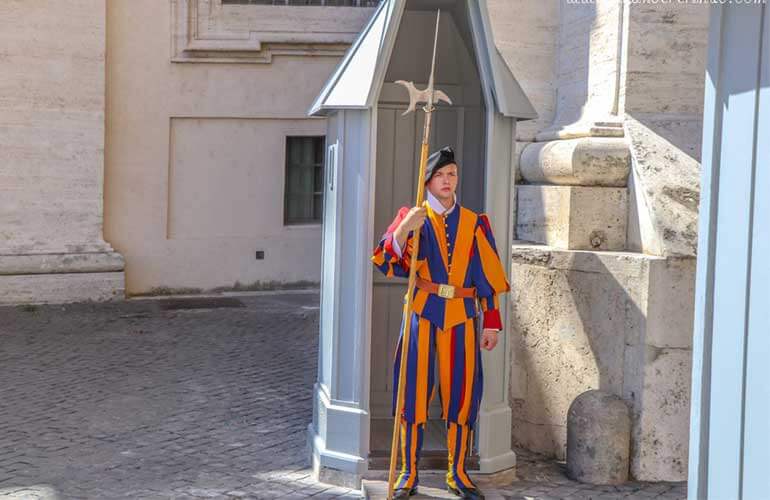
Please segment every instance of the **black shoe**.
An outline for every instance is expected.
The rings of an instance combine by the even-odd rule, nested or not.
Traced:
[[[447,485],[448,490],[456,495],[460,497],[464,500],[484,500],[485,498],[482,492],[478,488],[468,489],[458,489]]]
[[[417,494],[417,487],[415,486],[411,488],[399,488],[394,490],[393,496],[393,500],[406,499],[413,495]]]

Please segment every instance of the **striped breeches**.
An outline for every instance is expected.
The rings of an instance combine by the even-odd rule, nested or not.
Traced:
[[[427,320],[413,313],[410,319],[410,335],[406,369],[404,409],[401,417],[409,423],[423,423],[427,421],[428,408],[434,396],[436,386],[435,373],[438,362],[438,381],[442,411],[442,417],[445,421],[474,426],[481,399],[483,387],[483,376],[480,349],[475,327],[475,318],[469,318],[465,322],[447,330],[441,330]],[[400,338],[395,358],[392,411],[395,416],[398,380],[402,355],[402,346],[403,338]]]
[[[435,372],[438,367],[438,382],[443,417],[447,426],[448,469],[446,476],[447,484],[456,489],[463,490],[475,488],[465,469],[465,459],[471,446],[472,433],[471,429],[476,420],[483,389],[483,378],[480,349],[475,328],[474,317],[446,331],[438,328],[427,320],[413,314],[410,323],[410,337],[406,369],[404,409],[400,419],[401,471],[396,483],[395,488],[411,488],[418,485],[418,467],[428,409],[436,391]],[[396,391],[402,355],[402,337],[398,344],[394,366],[393,415],[396,407]]]

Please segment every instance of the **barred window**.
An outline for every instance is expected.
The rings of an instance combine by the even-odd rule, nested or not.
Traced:
[[[325,136],[287,136],[286,141],[286,172],[284,221],[285,225],[321,223],[323,203],[323,191]]]
[[[374,7],[378,5],[381,0],[221,0],[223,5],[269,5],[292,6],[337,6],[360,7]]]

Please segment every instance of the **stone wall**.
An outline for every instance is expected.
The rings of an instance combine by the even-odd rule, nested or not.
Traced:
[[[357,8],[278,7],[253,5],[223,6],[218,1],[186,0],[140,0],[107,4],[107,139],[105,189],[105,230],[108,240],[126,256],[128,293],[145,293],[160,289],[206,288],[273,281],[320,280],[320,225],[290,226],[283,225],[284,135],[324,135],[325,120],[305,117],[310,104],[373,9]],[[552,38],[557,3],[549,3],[550,14],[535,13],[523,23],[511,0],[492,0],[489,7],[497,46],[534,103],[553,110],[555,96],[553,82],[555,43]],[[534,135],[535,124],[527,122],[520,128]],[[254,260],[255,250],[264,250],[265,260]]]
[[[64,301],[123,297],[123,261],[102,238],[105,80],[105,0],[74,0],[70,2],[9,0],[0,3],[0,110],[0,303]]]
[[[686,466],[689,413],[689,385],[694,261],[690,259],[669,259],[628,252],[604,252],[560,250],[544,246],[520,243],[513,247],[511,314],[512,351],[516,368],[511,396],[514,416],[514,440],[517,445],[564,459],[566,448],[566,417],[569,406],[576,396],[589,389],[600,389],[622,397],[629,404],[633,416],[631,473],[634,477],[652,480],[680,480],[686,476]]]
[[[624,113],[624,127],[631,149],[633,165],[631,183],[632,212],[630,216],[629,248],[643,253],[671,256],[694,256],[696,251],[703,99],[709,9],[694,3],[651,4],[635,3],[627,7],[624,21],[626,44],[625,64],[620,75],[623,90],[619,104]]]
[[[622,397],[631,408],[633,420],[631,474],[641,480],[685,480],[687,475],[692,314],[695,262],[701,114],[708,13],[702,6],[648,5],[601,1],[588,4],[559,3],[556,66],[556,110],[552,121],[533,135],[519,136],[521,152],[515,208],[518,241],[513,247],[510,328],[513,342],[510,393],[514,417],[513,434],[516,444],[564,459],[567,409],[575,397],[587,389],[601,389]],[[618,183],[616,165],[622,156],[626,170],[622,183]],[[627,204],[613,202],[609,189],[626,198]],[[524,9],[544,13],[545,7],[530,3]],[[616,151],[625,149],[625,156],[607,152],[607,143]],[[608,240],[594,237],[600,233],[612,236]]]
[[[0,302],[51,301],[122,297],[124,288],[130,293],[201,289],[278,282],[319,281],[321,228],[316,225],[283,226],[284,135],[323,135],[324,119],[306,119],[307,108],[371,12],[371,8],[287,8],[251,5],[223,6],[219,0],[141,0],[126,2],[75,0],[68,2],[7,0],[0,7],[2,117],[0,127],[0,281]],[[531,136],[552,118],[555,104],[556,3],[547,3],[543,12],[521,10],[527,0],[491,0],[490,9],[496,43],[544,118],[522,124],[519,131]],[[255,260],[256,250],[264,251],[264,261]]]
[[[326,120],[306,117],[307,110],[345,51],[372,12],[372,8],[222,5],[220,0],[134,0],[107,4],[107,142],[105,184],[105,233],[110,242],[125,255],[127,263],[127,290],[130,294],[245,286],[254,288],[275,283],[320,282],[321,224],[284,225],[284,187],[286,175],[286,136],[324,136]],[[258,251],[264,252],[262,261],[255,258]]]

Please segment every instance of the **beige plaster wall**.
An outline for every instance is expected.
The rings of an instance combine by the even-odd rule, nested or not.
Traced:
[[[172,62],[174,20],[174,2],[154,0],[116,0],[109,2],[107,12],[107,99],[105,193],[105,236],[126,257],[126,288],[129,293],[146,293],[157,287],[181,288],[185,287],[208,288],[269,281],[320,281],[320,225],[284,226],[285,135],[325,135],[325,120],[305,118],[307,109],[338,61],[339,55],[311,56],[270,54],[267,62],[256,57],[240,63]],[[371,9],[344,9],[336,12],[354,12],[353,20],[339,20],[345,30],[352,21],[361,27]],[[255,260],[256,250],[265,250],[265,260]],[[350,39],[352,34],[342,34],[339,39]]]
[[[203,289],[259,281],[320,281],[320,225],[283,226],[284,135],[324,135],[325,121],[305,118],[305,113],[355,34],[362,28],[373,9],[236,7],[225,9],[215,0],[112,0],[107,7],[107,55],[105,205],[105,236],[126,258],[126,288],[129,293],[144,293],[158,287]],[[544,53],[554,57],[543,31],[528,27],[538,40],[525,40],[517,26],[525,26],[508,0],[494,0],[489,4],[496,42],[513,71],[521,72],[523,85],[544,108],[553,107],[552,64],[542,62]],[[559,6],[551,3],[545,12],[532,15],[542,26],[553,24],[548,13]],[[186,24],[183,17],[192,10],[199,22]],[[265,261],[255,260],[255,250],[265,250]],[[286,30],[288,34],[270,33],[271,26]],[[265,16],[275,12],[275,23],[267,22]],[[312,47],[313,40],[326,45]]]

